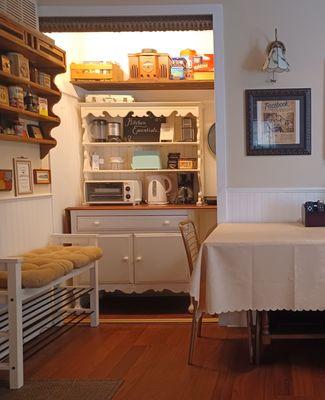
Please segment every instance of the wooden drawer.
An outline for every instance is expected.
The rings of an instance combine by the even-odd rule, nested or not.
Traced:
[[[101,232],[110,231],[157,231],[178,232],[178,223],[187,218],[187,214],[183,215],[170,215],[158,216],[154,215],[146,216],[141,215],[123,216],[116,215],[112,216],[76,216],[76,232],[81,233]]]

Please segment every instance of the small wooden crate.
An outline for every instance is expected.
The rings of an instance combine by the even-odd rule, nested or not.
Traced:
[[[109,81],[123,81],[123,72],[119,65],[115,63],[110,62],[106,63],[85,63],[79,64],[75,63],[71,63],[70,67],[71,75],[71,80],[86,80]]]

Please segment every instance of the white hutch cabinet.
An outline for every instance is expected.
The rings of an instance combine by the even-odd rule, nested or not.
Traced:
[[[99,266],[99,280],[101,288],[107,291],[120,290],[127,293],[136,292],[140,293],[151,289],[156,291],[169,290],[176,292],[188,291],[189,276],[186,255],[178,227],[179,222],[187,218],[195,218],[196,212],[192,209],[182,209],[170,206],[170,208],[164,210],[152,208],[144,209],[140,206],[136,207],[129,206],[124,210],[114,210],[114,206],[106,207],[87,206],[81,207],[69,208],[71,219],[71,233],[95,233],[99,235],[99,245],[105,252]],[[88,277],[83,276],[81,283],[85,283]]]
[[[151,103],[136,102],[132,103],[81,103],[83,160],[84,181],[108,180],[139,179],[144,183],[148,175],[162,173],[170,177],[177,189],[177,172],[190,172],[195,175],[197,184],[196,189],[204,194],[203,131],[203,109],[200,103],[187,102],[175,103]],[[202,237],[210,224],[214,226],[216,219],[216,206],[181,205],[169,204],[165,206],[130,205],[85,205],[78,207],[71,207],[66,210],[71,233],[95,233],[99,235],[99,244],[104,253],[99,266],[99,280],[101,288],[107,291],[120,290],[127,293],[135,292],[140,293],[148,290],[182,292],[188,292],[189,277],[186,254],[178,228],[178,223],[191,217],[199,226]],[[109,121],[121,121],[130,111],[137,117],[146,116],[150,111],[153,115],[166,117],[168,124],[174,125],[174,140],[170,142],[98,142],[92,141],[91,126],[93,119],[101,117]],[[163,166],[158,170],[140,170],[132,169],[131,162],[134,150],[159,150]],[[167,169],[168,152],[180,152],[182,157],[197,158],[196,168],[189,170]],[[196,119],[196,142],[181,142],[181,128],[182,118],[189,116]],[[100,170],[92,171],[91,156],[95,151],[105,161]],[[109,158],[113,156],[122,157],[125,161],[123,169],[117,170],[110,168]],[[208,221],[203,229],[201,221]],[[88,278],[84,276],[81,283],[85,282]]]

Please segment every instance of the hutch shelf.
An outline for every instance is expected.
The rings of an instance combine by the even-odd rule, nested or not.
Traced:
[[[99,81],[73,80],[70,82],[74,85],[86,90],[93,91],[99,91],[114,90],[118,91],[137,90],[212,90],[214,87],[214,81],[210,80],[205,81],[185,80],[148,81],[145,80],[141,81],[133,81],[131,80],[119,82]]]
[[[56,46],[55,47],[54,41],[36,30],[30,29],[7,18],[4,14],[0,13],[0,54],[5,54],[8,52],[16,52],[21,54],[28,59],[30,65],[47,74],[51,76],[51,87],[42,86],[38,83],[32,81],[0,70],[0,79],[1,85],[7,86],[18,86],[30,91],[31,93],[47,99],[48,105],[48,116],[39,115],[38,113],[19,109],[3,103],[0,104],[0,115],[2,124],[9,126],[18,118],[29,123],[31,121],[39,125],[42,132],[43,138],[38,139],[26,137],[21,137],[13,135],[0,134],[0,141],[8,141],[39,145],[40,149],[40,158],[44,158],[48,153],[57,143],[55,139],[51,137],[51,130],[60,124],[60,119],[52,112],[53,106],[61,99],[61,94],[54,82],[56,75],[66,71],[66,61],[65,52]]]
[[[83,134],[82,140],[84,155],[84,165],[83,170],[84,176],[84,180],[119,179],[123,176],[123,179],[140,179],[144,181],[148,175],[160,173],[169,174],[177,179],[177,173],[191,173],[195,174],[198,185],[198,191],[204,193],[204,173],[203,168],[204,164],[203,139],[202,129],[204,125],[203,122],[203,110],[202,103],[192,102],[135,102],[131,103],[80,103]],[[164,116],[169,125],[174,126],[174,142],[92,142],[92,121],[97,118],[103,118],[109,121],[118,121],[122,123],[123,118],[127,116],[131,111],[135,117],[144,117],[151,113],[155,116]],[[141,150],[156,150],[159,152],[162,164],[162,169],[132,169],[131,164],[134,151]],[[180,126],[182,117],[192,116],[196,121],[197,132],[196,135],[197,139],[193,142],[185,142],[177,141],[181,138],[180,131]],[[181,154],[181,157],[193,158],[197,160],[197,164],[196,168],[186,169],[167,169],[167,163],[168,153],[172,153],[177,152]],[[91,159],[93,153],[98,153],[104,160],[101,170],[92,170]],[[119,156],[123,158],[124,164],[122,169],[112,169],[109,161],[111,156]]]

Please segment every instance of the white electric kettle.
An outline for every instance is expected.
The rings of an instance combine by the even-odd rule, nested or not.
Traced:
[[[152,176],[147,176],[148,182],[148,204],[152,204],[161,205],[168,204],[167,195],[171,190],[172,188],[172,183],[169,177],[165,176],[156,175]],[[166,182],[168,182],[168,187],[166,190],[165,183]]]

